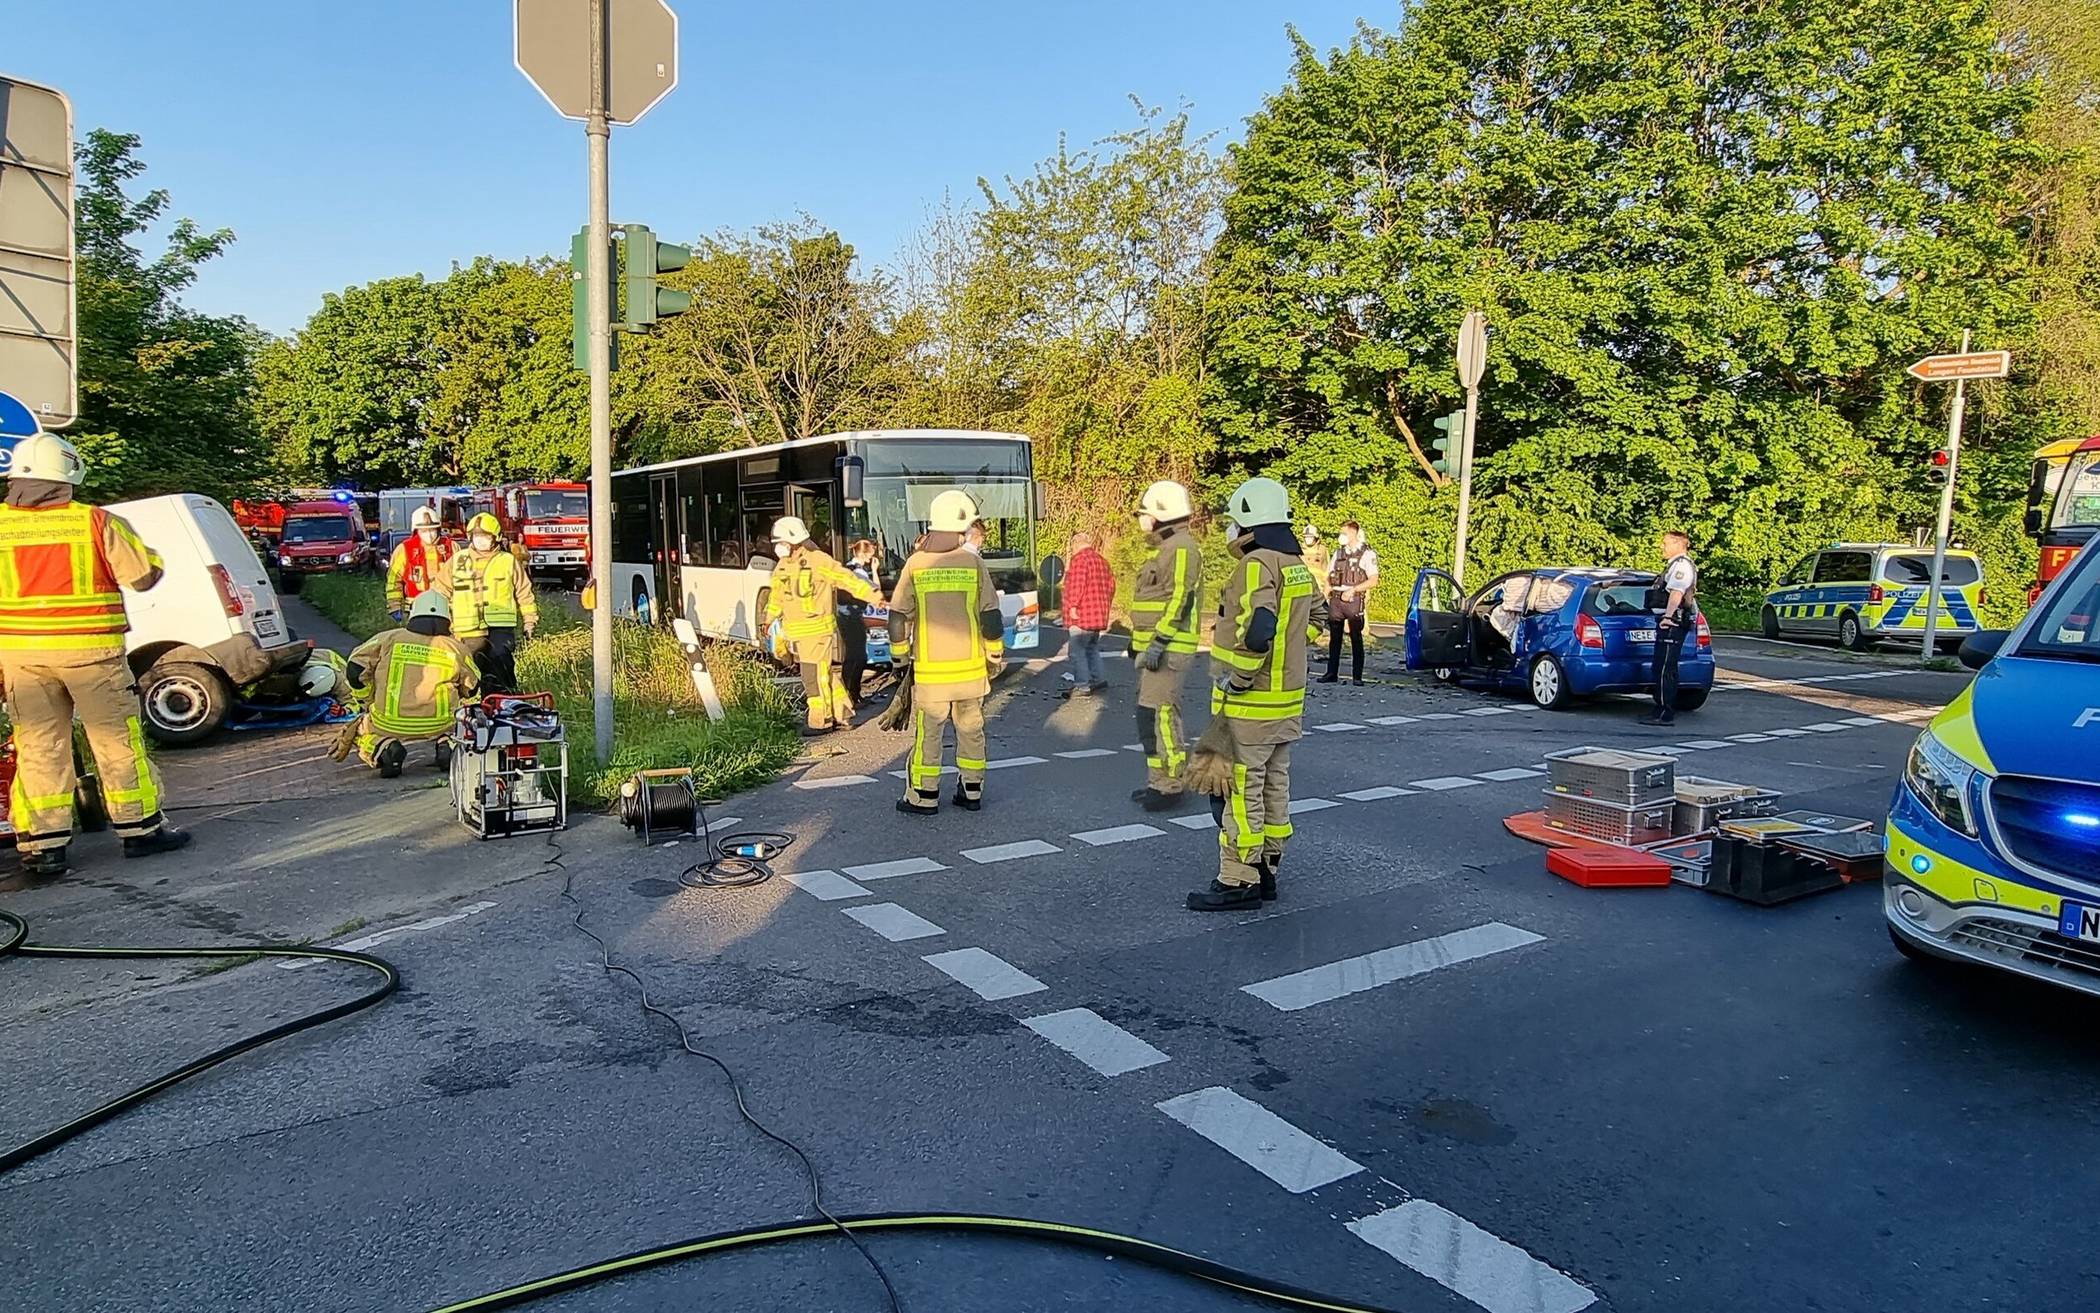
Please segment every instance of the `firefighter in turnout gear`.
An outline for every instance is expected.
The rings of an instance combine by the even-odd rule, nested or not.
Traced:
[[[959,782],[952,801],[971,812],[981,807],[987,755],[983,705],[992,680],[1004,667],[1003,622],[999,597],[983,559],[965,546],[965,534],[977,517],[975,501],[959,489],[939,493],[928,509],[928,531],[904,566],[889,602],[889,629],[897,678],[912,680],[913,737],[904,795],[896,807],[905,814],[930,815],[938,811],[940,777],[948,723],[954,721]]]
[[[450,634],[450,602],[434,588],[416,597],[405,627],[382,632],[358,647],[349,657],[346,674],[364,706],[363,714],[338,739],[334,756],[342,760],[353,744],[361,760],[389,779],[401,773],[408,743],[437,741],[436,764],[447,765],[446,739],[459,708],[475,696],[480,675],[465,645]]]
[[[147,754],[135,678],[126,658],[127,619],[120,586],[144,592],[162,579],[162,561],[122,518],[72,500],[86,467],[71,443],[39,432],[19,442],[13,451],[4,506],[0,504],[0,667],[18,757],[9,810],[24,870],[34,879],[53,879],[67,870],[76,785],[73,724],[78,715],[99,774],[102,798],[127,858],[181,848],[190,836],[166,824],[158,775]]]
[[[840,652],[836,612],[837,593],[842,590],[863,603],[874,603],[879,595],[871,585],[814,544],[805,522],[797,516],[782,516],[772,524],[772,540],[777,563],[771,577],[765,618],[768,628],[775,619],[781,622],[782,636],[799,667],[807,708],[806,733],[817,734],[850,726],[853,708],[833,668]]]
[[[1187,753],[1179,704],[1186,673],[1200,645],[1198,613],[1202,574],[1200,550],[1189,526],[1193,510],[1188,492],[1181,484],[1165,480],[1152,483],[1138,501],[1139,524],[1151,534],[1157,548],[1136,575],[1132,605],[1132,650],[1138,670],[1137,729],[1147,757],[1147,783],[1131,796],[1150,812],[1177,806],[1185,790],[1182,775]]]
[[[1218,876],[1208,888],[1187,895],[1191,910],[1225,910],[1255,907],[1276,896],[1276,873],[1293,828],[1289,816],[1291,744],[1302,736],[1308,647],[1326,626],[1327,606],[1314,574],[1303,562],[1291,528],[1288,494],[1274,479],[1256,478],[1243,483],[1228,498],[1232,559],[1213,635],[1212,658],[1218,677],[1212,699],[1212,716],[1224,718],[1232,749],[1232,785],[1220,808],[1220,860]]]
[[[453,544],[442,538],[438,512],[428,505],[416,508],[411,517],[412,534],[392,551],[386,577],[386,602],[388,611],[397,623],[403,620],[409,605],[424,591],[438,586],[454,554]]]
[[[499,544],[500,525],[493,513],[481,512],[468,521],[468,546],[454,555],[441,587],[448,600],[452,616],[451,635],[463,644],[479,669],[487,692],[516,692],[514,650],[521,633],[529,639],[538,623],[537,605],[529,574],[519,557]]]

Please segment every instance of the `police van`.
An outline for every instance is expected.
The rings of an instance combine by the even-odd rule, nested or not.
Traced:
[[[1890,936],[1905,954],[1972,961],[2100,996],[2100,552],[2082,552],[2016,628],[1976,633],[1962,645],[1962,662],[1980,671],[1973,683],[1934,719],[1913,746],[1887,822],[1884,908]]]
[[[1833,545],[1809,556],[1786,573],[1781,583],[1766,594],[1760,619],[1764,637],[1805,636],[1835,637],[1846,650],[1862,650],[1881,640],[1906,638],[1916,644],[1923,640],[1927,596],[1934,554],[1930,548],[1885,543]],[[1945,554],[1941,580],[1941,608],[1935,627],[1936,645],[1954,646],[1978,628],[1977,613],[1985,598],[1981,561],[1971,552],[1951,549]]]

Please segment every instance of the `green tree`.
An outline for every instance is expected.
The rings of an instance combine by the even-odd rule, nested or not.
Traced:
[[[137,136],[96,129],[75,149],[79,181],[76,221],[81,416],[71,435],[89,465],[86,495],[104,501],[177,492],[200,492],[226,500],[265,479],[269,465],[268,449],[258,433],[251,399],[252,367],[262,336],[242,319],[199,315],[178,299],[204,265],[233,242],[231,230],[204,231],[188,217],[173,221],[161,254],[149,260],[140,249],[139,240],[166,217],[170,196],[159,188],[135,198],[126,187],[144,172]]]
[[[421,422],[430,449],[453,453],[459,473],[470,483],[494,483],[512,479],[583,477],[589,470],[588,376],[572,367],[571,284],[567,261],[503,262],[484,257],[454,272],[438,289],[439,315],[431,354],[438,368]]]

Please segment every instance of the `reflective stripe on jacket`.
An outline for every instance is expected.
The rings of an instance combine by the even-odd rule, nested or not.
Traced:
[[[1282,742],[1298,738],[1304,703],[1308,647],[1328,616],[1315,574],[1295,555],[1257,547],[1235,562],[1225,587],[1213,636],[1212,659],[1231,672],[1233,681],[1247,686],[1242,690],[1213,689],[1212,711],[1236,721],[1270,723],[1275,729],[1249,741]],[[1253,646],[1256,617],[1264,610],[1275,616],[1275,627],[1264,651]]]
[[[864,603],[874,601],[876,591],[861,577],[815,546],[804,544],[777,563],[770,580],[767,613],[768,619],[778,616],[782,621],[782,634],[790,641],[828,636],[836,631],[836,594],[842,589]]]
[[[412,533],[404,542],[396,546],[390,558],[386,579],[386,601],[388,611],[401,611],[421,593],[435,586],[454,555],[453,545],[441,537],[435,545],[426,547],[419,534]]]
[[[1199,649],[1200,627],[1197,618],[1202,575],[1200,549],[1185,523],[1176,526],[1161,539],[1157,551],[1141,566],[1134,585],[1132,606],[1133,650],[1141,649],[1157,639],[1169,652],[1194,653]]]
[[[998,594],[982,559],[962,547],[940,552],[916,551],[906,562],[889,603],[893,649],[910,651],[915,690],[929,699],[979,698],[989,692],[989,661],[1003,658],[1003,621]]]
[[[123,652],[128,627],[120,585],[147,589],[159,580],[163,564],[126,521],[99,508],[69,503],[39,508],[0,505],[0,652],[48,654],[60,651],[100,655]]]
[[[423,635],[397,628],[372,637],[352,653],[348,663],[361,669],[367,682],[359,691],[367,701],[367,714],[374,731],[383,736],[402,738],[434,737],[449,729],[460,705],[471,697],[479,682],[478,670],[461,641],[447,635]]]
[[[485,557],[472,550],[459,551],[451,561],[449,596],[452,610],[452,637],[463,639],[480,637],[493,627],[519,628],[520,622],[536,627],[538,620],[537,607],[528,572],[513,553],[499,549]]]

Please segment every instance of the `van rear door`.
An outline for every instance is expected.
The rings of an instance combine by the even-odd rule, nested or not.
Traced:
[[[241,606],[241,615],[229,618],[229,623],[254,635],[264,649],[273,649],[293,641],[276,593],[259,558],[233,518],[217,501],[194,493],[183,498],[193,532],[198,536],[206,562],[223,568]]]

